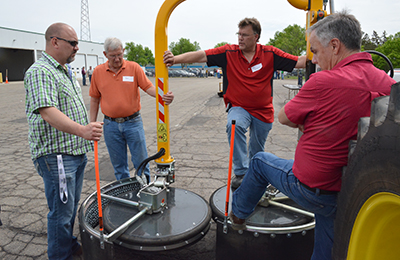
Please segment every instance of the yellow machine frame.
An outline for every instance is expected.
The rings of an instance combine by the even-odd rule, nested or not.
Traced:
[[[165,105],[161,98],[163,94],[167,93],[169,89],[169,83],[168,70],[163,61],[163,57],[164,51],[168,49],[168,40],[167,33],[168,21],[171,14],[176,7],[186,0],[166,0],[161,7],[157,16],[155,28],[155,69],[157,96],[156,94],[157,110],[157,140],[158,150],[165,148],[165,154],[155,161],[160,164],[168,164],[174,161],[170,154],[169,108],[169,107]]]

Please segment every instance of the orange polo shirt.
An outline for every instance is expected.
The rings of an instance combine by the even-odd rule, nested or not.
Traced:
[[[90,97],[100,98],[100,104],[103,114],[113,118],[124,117],[130,116],[141,109],[140,98],[140,92],[139,87],[144,91],[150,88],[152,84],[145,74],[141,67],[135,62],[124,60],[121,69],[116,73],[110,70],[107,62],[96,67],[93,72],[89,92]]]

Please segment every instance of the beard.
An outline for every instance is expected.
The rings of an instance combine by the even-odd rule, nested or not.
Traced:
[[[75,56],[76,52],[74,52],[71,54],[72,55],[67,58],[67,62],[65,63],[71,63],[75,60]]]

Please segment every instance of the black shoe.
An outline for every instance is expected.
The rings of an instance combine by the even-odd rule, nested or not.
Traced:
[[[244,177],[244,175],[238,175],[240,176],[235,175],[232,179],[231,184],[231,188],[234,190],[236,190],[241,184]]]
[[[232,211],[231,211],[229,215],[231,222],[232,229],[237,230],[245,230],[246,228],[245,219],[241,219],[235,216]]]
[[[83,258],[83,253],[82,246],[79,246],[79,248],[73,252],[72,257],[73,260],[82,260]]]

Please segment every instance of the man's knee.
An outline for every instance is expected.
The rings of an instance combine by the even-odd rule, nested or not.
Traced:
[[[246,133],[249,126],[243,120],[239,120],[235,122],[235,132],[242,133]],[[229,120],[226,126],[226,129],[227,133],[231,133],[232,127],[232,122],[230,121]]]

